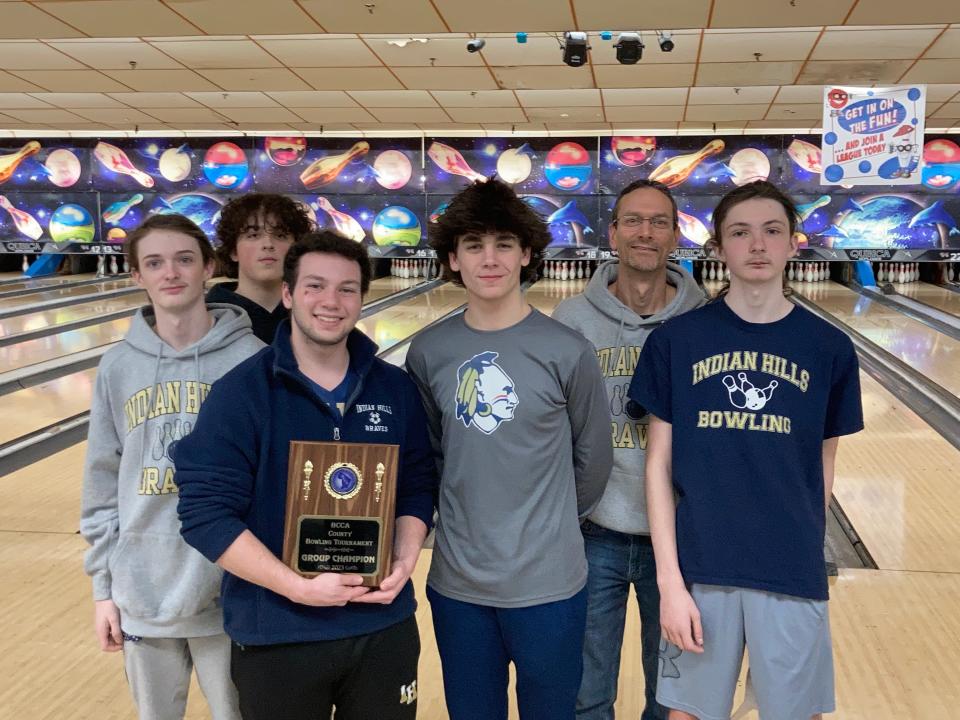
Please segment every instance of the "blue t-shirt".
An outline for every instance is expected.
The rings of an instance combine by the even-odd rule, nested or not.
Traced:
[[[328,390],[305,375],[301,373],[320,400],[330,408],[336,423],[341,423],[345,405],[359,377],[351,364],[339,385],[331,390]]]
[[[672,426],[672,478],[677,494],[676,534],[680,566],[685,582],[750,588],[821,600],[828,598],[823,549],[825,525],[822,441],[863,429],[858,363],[854,348],[848,337],[801,307],[794,307],[783,320],[762,324],[745,322],[721,300],[672,319],[649,335],[628,391],[629,397]]]

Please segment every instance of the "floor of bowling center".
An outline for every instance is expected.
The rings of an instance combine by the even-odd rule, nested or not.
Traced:
[[[863,375],[867,431],[840,442],[837,493],[848,514],[857,509],[852,519],[870,530],[865,539],[880,564],[880,571],[844,570],[831,583],[831,612],[836,649],[838,712],[831,717],[864,720],[911,717],[948,717],[960,700],[955,674],[960,660],[960,618],[953,610],[960,588],[960,521],[949,513],[960,505],[960,498],[949,480],[958,459],[957,452],[871,379]],[[7,610],[0,624],[0,674],[13,680],[0,689],[0,705],[13,717],[134,718],[119,656],[99,653],[92,637],[89,581],[81,571],[85,545],[76,531],[84,443],[47,458],[2,480],[8,501],[0,507],[0,572],[7,580],[0,588],[0,604]],[[439,662],[423,588],[431,551],[423,551],[414,578],[421,604],[418,613],[423,645],[420,666],[418,716],[427,720],[445,720]],[[643,698],[635,602],[630,599],[617,717],[637,718]],[[548,313],[562,297],[580,291],[581,283],[542,281],[528,291],[530,302]],[[188,709],[189,720],[209,717],[195,683]],[[50,667],[57,667],[57,683],[50,683]],[[518,718],[512,700],[510,719]],[[432,298],[426,305],[442,305]]]
[[[0,445],[89,410],[96,369],[91,368],[53,379],[38,385],[0,396],[0,413],[6,420],[0,427]],[[25,367],[45,359],[66,355],[79,350],[106,344],[120,340],[126,332],[131,319],[125,318],[99,325],[0,348],[0,368]],[[382,278],[372,282],[365,302],[371,302],[411,287],[420,281],[414,279]],[[380,322],[386,335],[396,335],[400,330],[398,320],[395,333],[392,325],[383,318],[376,320],[378,313],[363,321],[373,327]],[[394,318],[403,317],[406,312],[402,304],[380,311]],[[435,299],[431,305],[438,305]]]
[[[36,292],[3,299],[0,299],[0,312],[50,301],[88,296],[92,297],[99,293],[133,287],[136,283],[131,277],[113,280],[105,280],[101,282],[72,287],[41,289]]]
[[[11,282],[0,285],[0,293],[31,289],[39,290],[50,289],[56,286],[66,285],[94,279],[97,275],[94,273],[84,273],[78,274],[44,276],[36,278],[25,278],[20,275],[22,280],[18,282]],[[4,273],[0,273],[0,282],[5,281]]]
[[[926,282],[916,282],[914,283],[891,283],[898,293],[907,297],[924,303],[960,318],[960,293]]]

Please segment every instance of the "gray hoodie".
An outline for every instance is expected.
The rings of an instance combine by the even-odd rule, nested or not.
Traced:
[[[553,317],[584,335],[595,347],[606,387],[612,419],[612,436],[614,452],[614,466],[601,501],[589,516],[590,520],[606,528],[629,534],[650,534],[645,497],[645,454],[649,419],[637,417],[627,393],[640,352],[649,333],[670,318],[700,306],[706,299],[692,276],[679,265],[667,263],[667,281],[678,290],[671,302],[660,312],[646,319],[640,317],[611,293],[607,287],[617,279],[618,260],[610,260],[598,266],[583,294],[564,300],[555,310]]]
[[[215,322],[209,332],[195,344],[177,352],[154,332],[155,317],[151,306],[139,309],[124,340],[105,353],[99,366],[91,408],[82,497],[80,532],[90,545],[85,557],[85,571],[92,577],[94,600],[113,599],[120,611],[123,631],[145,637],[199,637],[223,633],[219,597],[221,570],[184,542],[180,536],[173,463],[169,457],[169,444],[189,433],[212,383],[265,345],[252,334],[250,320],[242,310],[231,305],[207,304]]]

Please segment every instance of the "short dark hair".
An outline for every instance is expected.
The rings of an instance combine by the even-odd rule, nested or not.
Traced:
[[[648,188],[659,192],[665,196],[670,202],[672,209],[674,227],[676,228],[679,224],[677,203],[668,186],[658,181],[646,179],[639,179],[632,182],[622,189],[614,202],[612,221],[617,222],[619,215],[620,203],[625,196],[637,190]]]
[[[283,195],[264,193],[250,193],[232,199],[222,208],[217,226],[217,239],[219,243],[217,250],[217,256],[224,274],[231,278],[238,277],[238,263],[230,257],[235,253],[239,236],[249,227],[250,219],[261,214],[265,217],[273,218],[275,225],[271,229],[291,235],[295,242],[314,227],[312,222],[301,204]]]
[[[429,243],[436,253],[443,270],[445,278],[459,285],[463,285],[461,274],[450,269],[450,254],[456,252],[459,238],[469,233],[507,232],[517,235],[522,249],[530,249],[530,261],[527,266],[521,268],[520,282],[526,282],[535,278],[543,256],[543,251],[552,239],[546,224],[531,207],[521,200],[509,185],[491,176],[487,181],[475,181],[453,198],[435,223],[431,223],[428,231]]]
[[[179,233],[191,237],[197,241],[201,255],[203,264],[206,265],[215,260],[215,254],[212,246],[208,238],[201,228],[188,218],[179,214],[155,214],[150,216],[131,232],[124,241],[123,250],[126,255],[131,269],[140,272],[138,246],[142,239],[154,230],[165,230]]]
[[[371,281],[372,273],[371,263],[366,247],[332,230],[323,229],[307,233],[298,240],[288,251],[284,261],[283,281],[292,292],[296,284],[301,257],[309,253],[323,253],[336,255],[357,262],[360,267],[361,277],[361,295],[366,295]]]

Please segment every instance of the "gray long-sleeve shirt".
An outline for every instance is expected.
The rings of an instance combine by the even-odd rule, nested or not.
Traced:
[[[611,469],[610,413],[593,346],[578,333],[534,310],[518,324],[496,332],[470,329],[461,314],[426,331],[414,340],[407,356],[407,368],[423,395],[434,441],[443,459],[435,543],[428,583],[436,592],[458,600],[497,607],[522,607],[566,599],[576,594],[586,583],[587,568],[579,522],[600,501]]]

